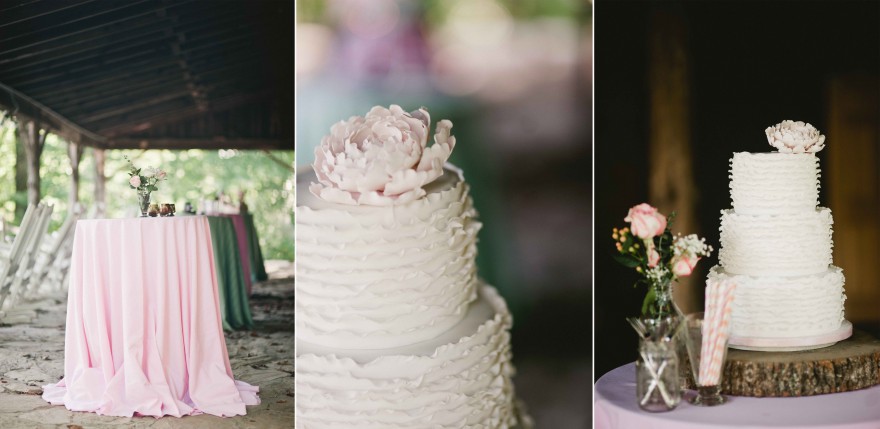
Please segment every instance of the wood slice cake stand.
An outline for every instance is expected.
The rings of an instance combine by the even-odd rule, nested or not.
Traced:
[[[818,349],[790,352],[772,352],[729,349],[724,369],[722,390],[724,394],[739,396],[766,397],[791,397],[843,392],[861,389],[880,384],[880,341],[861,331],[854,331],[851,337],[832,346]]]

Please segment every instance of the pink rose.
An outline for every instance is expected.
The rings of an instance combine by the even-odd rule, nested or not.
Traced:
[[[139,176],[132,176],[129,181],[129,183],[132,187],[136,188],[140,186],[141,185],[141,181]]]
[[[672,270],[674,275],[681,277],[689,276],[693,270],[700,258],[695,256],[682,255],[675,258],[672,262]]]
[[[648,264],[649,268],[653,268],[656,267],[660,260],[660,256],[658,252],[652,247],[654,246],[650,246],[648,250]]]
[[[159,180],[164,180],[167,174],[165,171],[160,171],[157,177],[158,177]]]
[[[653,207],[646,203],[642,203],[630,209],[628,215],[624,220],[631,223],[631,230],[633,234],[644,240],[650,239],[654,237],[662,234],[666,227],[667,223],[666,218]]]

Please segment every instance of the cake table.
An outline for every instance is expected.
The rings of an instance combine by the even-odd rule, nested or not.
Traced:
[[[53,404],[64,405],[71,411],[86,411],[115,416],[177,416],[206,413],[221,416],[245,415],[245,406],[259,404],[258,388],[234,379],[221,326],[218,291],[209,225],[205,216],[80,220],[76,225],[70,271],[65,344],[64,379],[44,387],[43,399]]]
[[[635,365],[631,363],[615,369],[602,376],[595,384],[594,415],[596,429],[616,429],[639,428],[648,429],[747,428],[751,429],[774,428],[873,429],[880,427],[880,386],[850,392],[791,398],[763,398],[728,396],[729,402],[721,406],[703,407],[691,405],[684,397],[676,409],[663,413],[652,413],[641,410],[636,402]],[[688,391],[687,397],[693,396],[696,392]]]

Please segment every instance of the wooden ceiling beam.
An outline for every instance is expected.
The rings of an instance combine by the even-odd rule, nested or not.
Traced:
[[[168,101],[186,97],[191,93],[187,88],[179,91],[166,93],[147,99],[135,102],[131,102],[120,105],[114,106],[112,108],[94,111],[87,115],[83,116],[77,116],[76,118],[79,123],[86,124],[92,123],[96,121],[117,116],[123,116],[135,111],[159,105]]]
[[[12,8],[0,11],[0,28],[13,24],[23,22],[41,17],[58,12],[67,11],[72,8],[96,1],[97,0],[79,0],[77,1],[70,1],[63,3],[57,3],[49,5],[40,3],[25,5],[16,8]],[[50,7],[56,5],[61,7],[54,8]]]
[[[228,149],[251,150],[293,150],[293,141],[289,139],[243,138],[209,137],[205,138],[116,138],[110,139],[98,146],[104,149],[169,149],[174,150],[197,149]]]
[[[115,138],[126,135],[142,132],[148,129],[161,125],[178,122],[200,115],[219,112],[262,100],[272,96],[269,91],[247,94],[239,94],[222,99],[212,101],[210,110],[207,112],[199,110],[194,106],[158,114],[151,117],[132,119],[127,121],[95,127],[98,133],[109,138]]]
[[[69,141],[87,144],[103,143],[106,139],[102,136],[95,133],[83,127],[31,98],[4,84],[0,83],[0,102],[11,114],[31,118]]]
[[[150,0],[134,0],[126,2],[98,2],[91,11],[71,16],[61,16],[44,22],[12,24],[6,26],[3,30],[2,44],[26,44],[36,39],[55,37],[64,34],[75,34],[80,31],[108,26],[119,22],[155,13],[154,3]],[[108,4],[116,7],[107,7]]]
[[[160,24],[152,13],[130,23],[126,23],[106,28],[89,29],[85,31],[78,32],[74,35],[66,34],[48,38],[41,38],[27,44],[16,44],[0,51],[0,57],[8,57],[18,52],[31,56],[44,53],[61,50],[67,50],[75,46],[87,43],[98,45],[126,36],[135,32],[144,32],[151,33],[179,27],[178,31],[183,30],[187,33],[195,32],[214,26],[224,26],[241,19],[241,14],[236,11],[208,17],[199,14],[196,19],[185,20],[172,24]]]

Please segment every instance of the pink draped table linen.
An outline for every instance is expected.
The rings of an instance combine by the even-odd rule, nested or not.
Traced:
[[[635,376],[635,365],[631,363],[615,369],[602,376],[595,384],[594,415],[596,429],[608,429],[631,428],[649,429],[746,428],[750,429],[791,428],[837,429],[880,429],[880,386],[855,391],[802,397],[774,398],[743,397],[725,395],[730,402],[719,406],[707,407],[691,405],[684,397],[676,409],[668,412],[653,413],[642,410],[637,406]],[[692,391],[688,391],[687,398],[696,394]]]
[[[70,273],[65,343],[64,378],[57,383],[44,386],[43,399],[73,411],[87,411],[110,416],[180,416],[206,413],[224,417],[246,414],[245,405],[259,405],[258,388],[233,378],[222,328],[217,284],[209,225],[204,215],[183,217],[81,220],[76,225]]]

